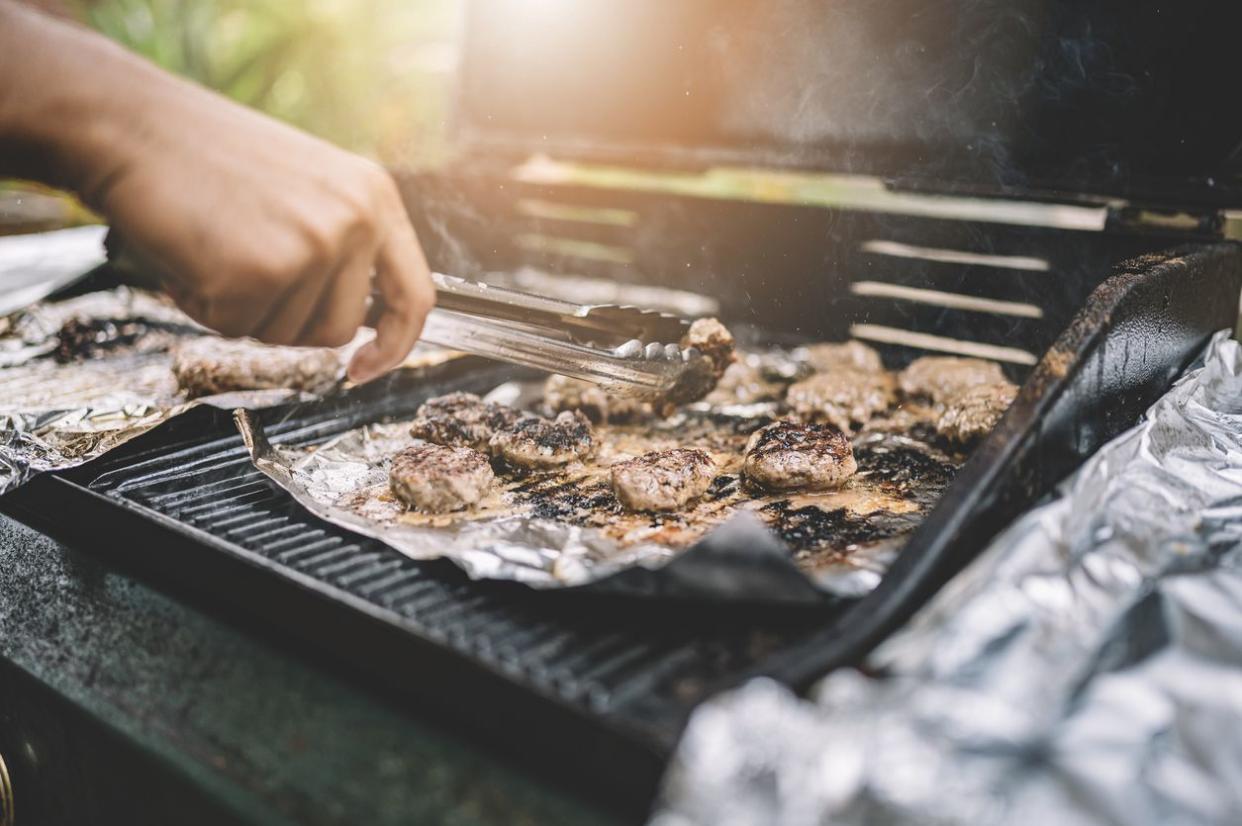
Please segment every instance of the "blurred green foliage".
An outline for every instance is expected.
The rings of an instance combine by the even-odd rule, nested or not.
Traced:
[[[462,5],[458,0],[74,0],[81,18],[103,33],[166,68],[345,147],[397,166],[428,166],[442,161],[447,153],[446,122]]]

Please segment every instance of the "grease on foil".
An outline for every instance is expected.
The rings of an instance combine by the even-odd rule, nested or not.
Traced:
[[[281,446],[267,442],[260,417],[241,410],[235,416],[255,466],[318,517],[376,539],[415,559],[448,558],[476,579],[513,579],[535,587],[568,587],[603,583],[618,591],[687,595],[688,587],[709,598],[802,601],[822,599],[823,593],[854,596],[871,591],[903,542],[950,481],[956,464],[927,445],[899,434],[871,433],[855,442],[861,473],[843,490],[814,494],[760,494],[739,483],[744,444],[752,431],[770,421],[770,415],[739,415],[699,406],[664,420],[596,427],[597,453],[588,461],[551,474],[506,475],[479,505],[455,515],[424,515],[408,511],[389,491],[388,460],[413,442],[407,421],[372,423],[343,432],[316,446]],[[608,466],[621,459],[678,446],[695,446],[713,455],[718,475],[704,498],[679,512],[659,515],[627,512],[614,500]],[[508,382],[487,397],[533,410],[541,400],[541,383]],[[636,583],[635,568],[653,573]],[[628,573],[629,582],[613,576]]]
[[[208,333],[160,295],[122,287],[83,295],[58,302],[42,302],[0,319],[0,495],[40,473],[70,468],[96,458],[200,403],[230,410],[238,407],[261,408],[313,397],[291,390],[257,390],[186,399],[171,370],[171,347],[178,339]],[[115,323],[138,322],[143,331],[132,341],[106,348],[81,360],[58,361],[54,356],[63,326],[71,320]],[[361,338],[342,350],[342,358],[362,342]]]
[[[949,824],[1221,824],[1242,822],[1242,529],[1242,349],[1222,331],[1208,346],[1202,367],[1185,375],[1136,427],[1102,449],[1060,488],[1055,498],[1017,521],[901,631],[877,650],[868,662],[871,678],[853,670],[832,673],[805,702],[770,680],[756,680],[703,706],[694,715],[667,778],[654,826],[765,824],[788,826],[830,823]]]

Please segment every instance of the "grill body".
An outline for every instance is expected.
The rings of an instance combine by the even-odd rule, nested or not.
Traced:
[[[1242,273],[1242,258],[1235,244],[1152,235],[1075,231],[571,187],[499,186],[496,178],[449,176],[406,179],[406,189],[434,266],[459,273],[531,266],[693,290],[720,298],[725,321],[764,330],[776,340],[838,339],[878,327],[1031,354],[1008,361],[1007,370],[1026,385],[1014,409],[971,459],[873,596],[814,609],[714,609],[708,605],[645,603],[574,593],[535,593],[515,584],[471,582],[449,563],[419,562],[310,516],[251,467],[228,414],[204,408],[192,411],[89,466],[36,480],[2,501],[4,509],[56,536],[222,608],[242,623],[348,670],[415,711],[447,719],[521,761],[635,813],[646,807],[687,716],[705,697],[761,673],[799,688],[870,650],[979,550],[997,530],[1111,436],[1133,423],[1216,329],[1233,325]],[[422,385],[391,377],[341,399],[265,412],[265,429],[275,443],[307,443],[385,416],[409,415],[423,399],[453,389],[484,391],[514,376],[513,369],[471,359],[442,366]],[[988,312],[904,300],[858,282],[893,285],[1036,307],[1039,316]],[[1045,261],[1038,271],[876,254],[892,246]],[[619,224],[531,216],[530,201],[593,210],[592,215],[632,214]],[[903,344],[879,345],[894,366],[926,351]],[[521,242],[537,236],[571,243]]]

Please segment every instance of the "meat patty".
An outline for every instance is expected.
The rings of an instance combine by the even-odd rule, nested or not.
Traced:
[[[546,381],[544,387],[544,403],[554,413],[569,410],[580,410],[594,423],[606,422],[619,423],[649,417],[654,413],[651,404],[640,399],[612,394],[593,383],[561,375],[552,375]]]
[[[720,379],[727,367],[735,361],[735,339],[728,329],[716,318],[702,318],[693,322],[679,344],[684,348],[695,348],[712,362],[715,378]]]
[[[445,513],[463,509],[479,502],[491,487],[495,477],[487,457],[472,449],[431,444],[419,444],[404,450],[393,458],[390,471],[390,487],[396,497],[412,508],[429,513]]]
[[[180,387],[191,397],[243,390],[286,389],[315,393],[324,393],[336,384],[341,374],[341,362],[336,350],[324,348],[307,348],[266,345],[250,339],[228,339],[211,336],[202,336],[181,343],[174,351],[172,369]]]
[[[826,425],[805,425],[787,421],[779,421],[756,431],[747,444],[742,473],[754,484],[772,491],[823,490],[839,487],[858,470],[850,441],[840,429]]]
[[[524,416],[510,426],[498,432],[490,441],[493,454],[499,456],[512,465],[532,469],[545,469],[559,467],[583,458],[590,454],[594,446],[592,427],[585,415],[576,411],[561,411],[553,421],[535,416]]]
[[[614,493],[621,504],[630,510],[647,511],[674,511],[703,495],[715,477],[715,464],[708,454],[699,449],[675,448],[667,450],[649,452],[638,458],[619,462],[611,466],[611,480]]]
[[[839,368],[816,374],[789,387],[785,398],[791,409],[804,421],[826,422],[848,433],[856,425],[863,425],[877,414],[887,409],[896,402],[896,383],[890,373],[882,370],[878,372],[844,368]]]
[[[739,361],[728,366],[713,391],[704,398],[706,402],[717,405],[738,404],[749,404],[780,399],[785,393],[785,384],[770,379],[761,368],[743,361]]]
[[[936,423],[937,431],[950,440],[964,444],[975,442],[991,431],[1015,399],[1019,388],[1008,381],[995,384],[977,385],[966,389],[946,401],[943,410]]]
[[[876,372],[884,370],[882,361],[878,353],[872,348],[855,340],[846,342],[828,343],[818,343],[796,348],[792,354],[793,358],[804,363],[817,372],[831,371],[844,368]]]
[[[899,380],[901,389],[909,397],[926,397],[936,402],[944,402],[971,386],[1000,384],[1007,381],[1000,367],[996,362],[972,358],[930,356],[916,359],[901,372]]]
[[[429,400],[420,407],[410,428],[411,436],[440,445],[470,448],[487,453],[492,438],[499,431],[517,422],[523,415],[520,411],[503,405],[486,402],[475,394],[456,392]]]

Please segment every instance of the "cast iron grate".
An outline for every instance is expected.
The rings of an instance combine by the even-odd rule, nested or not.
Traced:
[[[277,564],[281,570],[308,578],[368,603],[415,635],[446,647],[508,677],[516,690],[531,689],[639,729],[661,720],[662,734],[671,739],[695,704],[711,690],[783,646],[793,644],[823,622],[821,617],[750,617],[745,624],[730,623],[709,610],[698,622],[681,610],[674,621],[644,607],[614,605],[602,611],[516,586],[473,582],[449,563],[414,561],[378,542],[316,519],[253,468],[237,435],[198,443],[169,444],[140,455],[105,463],[90,488],[138,505]],[[310,423],[283,422],[267,428],[272,442],[298,444],[319,440],[348,423],[332,419]]]

